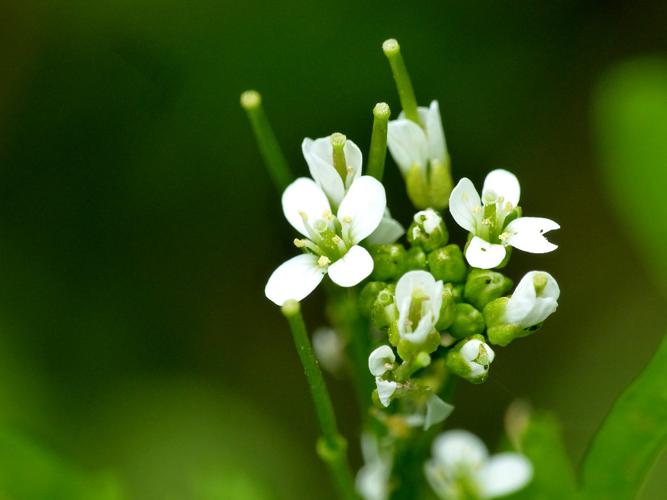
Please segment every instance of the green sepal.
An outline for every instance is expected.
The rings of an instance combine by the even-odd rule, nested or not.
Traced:
[[[429,207],[429,196],[425,173],[420,165],[415,165],[410,168],[405,178],[407,193],[414,206],[419,209],[424,209]]]
[[[464,285],[460,284],[447,283],[444,285],[444,289],[448,289],[450,290],[455,302],[462,302],[463,299]]]
[[[451,244],[432,251],[428,256],[428,263],[430,272],[437,280],[441,280],[446,283],[450,282],[455,283],[464,281],[468,269],[462,252],[459,246],[455,244]]]
[[[543,323],[526,328],[522,328],[518,325],[505,322],[505,313],[509,297],[501,297],[490,302],[483,308],[483,314],[487,327],[487,334],[490,344],[506,347],[515,339],[525,337],[540,329]]]
[[[379,293],[387,287],[386,282],[376,281],[371,281],[365,285],[360,294],[358,303],[360,312],[364,317],[369,318],[371,315],[372,310]]]
[[[456,309],[456,301],[453,290],[453,287],[449,286],[444,286],[442,294],[442,300],[439,317],[436,327],[437,331],[443,331],[448,329],[454,321]]]
[[[370,316],[372,324],[379,329],[385,329],[395,322],[398,316],[398,312],[394,300],[394,295],[395,285],[387,285],[387,286],[379,292],[372,307]]]
[[[482,313],[469,304],[465,303],[457,303],[454,307],[454,319],[449,328],[449,333],[454,337],[460,339],[477,335],[483,333],[485,326],[485,322]]]
[[[430,353],[434,352],[440,344],[440,336],[437,331],[433,330],[427,336],[423,343],[416,344],[406,339],[399,338],[397,346],[397,350],[400,357],[405,361],[409,361],[413,359],[423,352]]]
[[[441,210],[448,206],[449,198],[453,187],[453,183],[450,170],[450,162],[448,157],[445,164],[435,163],[431,165],[428,191],[431,207]]]
[[[501,297],[511,290],[513,284],[512,280],[500,273],[489,270],[474,269],[469,273],[464,290],[464,299],[481,311],[487,304],[493,300]]]
[[[478,377],[471,377],[471,370],[461,354],[460,353],[461,348],[465,345],[467,341],[476,339],[485,342],[485,338],[481,335],[473,335],[457,343],[455,347],[448,352],[446,358],[446,364],[448,369],[453,373],[465,379],[474,384],[480,384],[485,382],[488,377],[488,370]]]
[[[398,279],[402,274],[406,263],[406,252],[404,247],[399,244],[384,244],[370,247],[370,252],[374,262],[372,278],[378,281],[385,281]]]

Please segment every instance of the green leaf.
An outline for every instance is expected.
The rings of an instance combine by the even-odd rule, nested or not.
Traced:
[[[631,499],[636,497],[647,475],[667,442],[667,337],[665,337],[650,363],[635,381],[624,392],[616,402],[593,441],[583,465],[583,484],[586,497],[592,499]]]
[[[10,429],[2,428],[0,432],[0,498],[15,500],[116,500],[122,498],[118,486],[109,478],[88,477],[52,453],[45,450],[24,436]]]
[[[548,414],[535,414],[531,419],[527,428],[523,433],[521,439],[521,452],[530,459],[534,469],[534,475],[530,484],[523,490],[510,497],[514,500],[524,499],[537,500],[567,500],[576,497],[576,484],[573,469],[562,440],[559,426],[555,418]]]
[[[596,94],[594,114],[598,142],[602,163],[602,174],[612,198],[619,218],[639,248],[649,260],[655,281],[667,295],[667,206],[665,200],[667,193],[667,61],[657,58],[636,60],[616,66],[603,80]]]

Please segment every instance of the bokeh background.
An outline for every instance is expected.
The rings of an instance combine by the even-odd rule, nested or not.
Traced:
[[[313,451],[317,430],[295,352],[282,317],[261,291],[271,270],[292,253],[290,233],[237,99],[245,88],[258,88],[293,170],[306,174],[300,152],[301,139],[341,131],[367,150],[374,102],[387,101],[395,111],[400,107],[380,43],[392,35],[400,40],[421,103],[439,99],[456,178],[466,175],[479,185],[490,168],[510,168],[522,179],[522,203],[530,213],[557,219],[563,228],[552,236],[561,249],[544,257],[516,253],[508,272],[516,279],[533,267],[551,271],[562,287],[561,307],[541,332],[499,353],[489,383],[460,390],[451,423],[480,433],[491,445],[501,437],[504,409],[517,397],[558,415],[571,457],[577,462],[614,399],[647,362],[666,328],[666,273],[660,263],[667,214],[661,202],[667,189],[667,5],[664,1],[372,2],[116,0],[112,2],[5,0],[0,1],[0,467],[0,481],[10,499],[55,498],[51,476],[111,499],[118,490],[135,499],[331,498],[328,480]],[[358,464],[356,409],[347,383],[330,378],[343,428],[353,442],[353,460]],[[393,213],[406,222],[411,214],[398,169],[387,164],[387,191]],[[310,326],[322,325],[322,296],[317,293],[304,305]],[[642,498],[659,498],[667,482],[656,470]],[[74,498],[63,484],[61,498]]]

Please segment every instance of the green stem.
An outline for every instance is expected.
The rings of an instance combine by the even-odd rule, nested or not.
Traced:
[[[296,349],[300,359],[313,401],[321,434],[317,444],[318,454],[326,464],[338,489],[341,498],[348,500],[359,499],[355,492],[351,470],[347,461],[347,446],[346,441],[338,431],[332,402],[322,374],[312,348],[298,302],[291,300],[283,304],[282,311],[290,326]]]
[[[400,47],[398,43],[395,39],[388,39],[382,44],[383,51],[389,62],[395,82],[405,117],[422,126],[418,111],[417,101],[414,92],[412,84],[404,61],[400,51]]]
[[[374,117],[368,163],[367,174],[376,178],[377,180],[382,181],[385,163],[387,146],[387,137],[388,123],[391,111],[388,104],[382,102],[375,105],[373,112]]]
[[[264,111],[260,94],[252,89],[241,93],[241,105],[245,110],[252,127],[261,154],[271,177],[278,191],[281,192],[291,183],[294,177],[289,167],[286,159],[280,147],[269,121]]]

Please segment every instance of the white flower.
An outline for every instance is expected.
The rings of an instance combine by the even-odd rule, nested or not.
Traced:
[[[531,271],[522,278],[508,302],[505,311],[505,320],[509,323],[518,325],[522,328],[529,328],[542,322],[557,309],[560,292],[557,282],[550,274],[542,271]]]
[[[312,339],[312,345],[318,360],[327,371],[334,374],[338,374],[343,367],[345,358],[344,353],[345,344],[335,330],[329,327],[320,327],[313,332]]]
[[[393,243],[401,237],[405,232],[405,230],[399,222],[392,218],[389,209],[387,208],[378,227],[367,239],[367,243],[374,245],[387,244]]]
[[[289,299],[300,301],[312,292],[328,272],[333,282],[343,287],[352,287],[372,273],[373,261],[368,251],[357,244],[372,233],[378,226],[385,210],[386,200],[384,188],[380,182],[369,176],[362,176],[355,180],[340,204],[335,217],[332,213],[330,203],[321,188],[311,179],[299,178],[287,187],[282,197],[283,212],[289,223],[306,238],[295,241],[295,245],[307,252],[287,261],[277,268],[269,279],[265,289],[266,296],[280,307]]]
[[[402,111],[397,120],[389,121],[387,144],[392,157],[405,177],[413,167],[417,166],[426,174],[428,167],[436,163],[442,165],[447,164],[447,148],[439,108],[438,102],[433,100],[428,108],[419,106],[418,111],[423,128],[414,122],[406,118]]]
[[[495,354],[488,344],[476,338],[465,341],[464,345],[460,348],[459,352],[464,362],[470,371],[468,375],[470,379],[478,379],[486,376],[490,365],[495,358]]]
[[[373,376],[380,377],[390,370],[391,370],[396,359],[394,352],[388,345],[382,345],[370,353],[368,362],[369,370]]]
[[[440,499],[453,500],[468,498],[479,498],[484,499],[505,496],[519,490],[529,483],[533,474],[532,464],[523,456],[517,453],[507,452],[489,456],[488,451],[483,442],[473,434],[462,430],[452,430],[439,435],[434,441],[432,450],[433,456],[425,465],[424,469],[427,480]]]
[[[442,300],[443,286],[442,281],[438,281],[427,271],[411,271],[404,274],[396,284],[395,298],[399,313],[397,326],[400,337],[415,344],[419,344],[425,341],[429,333],[433,331],[439,317]]]
[[[356,486],[357,492],[361,495],[364,500],[386,500],[389,496],[389,481],[391,473],[392,461],[392,453],[382,449],[377,439],[372,434],[364,433],[362,437],[361,447],[364,460],[364,465],[357,474],[356,479]]]
[[[333,207],[337,207],[342,201],[347,190],[361,174],[362,166],[362,154],[357,145],[340,134],[332,134],[331,136],[315,139],[305,138],[302,143],[302,152],[307,163],[312,177],[323,190],[330,201]],[[345,171],[343,177],[334,164],[332,139],[338,135],[344,142],[343,150],[345,161]]]
[[[376,377],[376,385],[378,396],[378,398],[383,406],[388,407],[391,402],[391,399],[398,387],[397,382],[384,380],[380,377]]]
[[[451,214],[457,223],[473,235],[465,254],[471,266],[484,269],[489,269],[499,266],[506,257],[506,246],[511,246],[520,250],[532,253],[547,253],[556,249],[557,245],[551,243],[544,237],[544,233],[561,228],[557,223],[547,218],[527,217],[512,218],[507,216],[516,214],[515,210],[518,206],[520,195],[520,187],[517,178],[506,170],[498,169],[489,173],[485,179],[481,199],[472,182],[466,178],[461,179],[450,195],[449,205]]]

